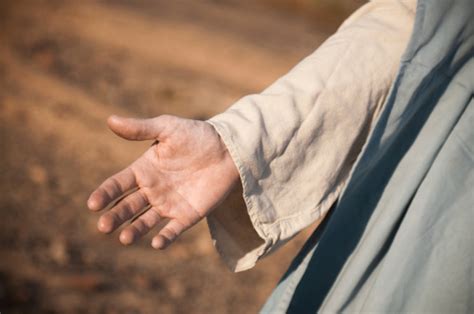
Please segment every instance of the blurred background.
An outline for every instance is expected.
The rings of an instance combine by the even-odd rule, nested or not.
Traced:
[[[133,0],[84,0],[78,1],[0,0],[0,211],[0,313],[255,313],[260,308],[311,230],[305,232],[250,271],[235,274],[226,269],[212,245],[205,221],[190,230],[165,252],[150,249],[150,236],[131,247],[120,246],[116,234],[107,237],[95,231],[98,214],[89,213],[85,204],[89,193],[103,180],[136,159],[150,143],[131,143],[118,139],[106,128],[105,119],[112,113],[128,116],[150,117],[165,113],[203,120],[224,110],[241,96],[261,90],[314,50],[362,2],[343,0],[332,1],[298,0]],[[234,195],[230,202],[240,199]]]

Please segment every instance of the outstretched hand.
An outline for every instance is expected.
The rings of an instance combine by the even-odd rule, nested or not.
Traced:
[[[180,234],[206,216],[225,198],[239,179],[239,174],[225,146],[212,126],[206,122],[179,118],[172,116],[163,115],[152,119],[136,119],[113,116],[108,119],[108,126],[118,135],[129,140],[152,140],[156,141],[145,153],[128,167],[104,181],[90,196],[87,204],[90,210],[97,211],[104,209],[118,198],[123,197],[98,219],[98,228],[101,232],[109,233],[115,230],[125,222],[129,221],[140,213],[145,211],[121,231],[119,238],[123,244],[131,244],[151,230],[163,219],[169,220],[152,240],[152,247],[159,249],[163,249],[176,239]]]

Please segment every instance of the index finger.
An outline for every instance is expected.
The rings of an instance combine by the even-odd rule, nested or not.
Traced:
[[[107,179],[93,192],[91,194],[87,202],[89,209],[94,211],[98,211],[105,208],[108,204],[124,194],[125,193],[130,190],[137,187],[136,177],[132,170],[129,167],[125,169]]]

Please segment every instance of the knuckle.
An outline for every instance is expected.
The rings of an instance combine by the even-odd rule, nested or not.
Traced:
[[[171,228],[167,227],[165,227],[160,233],[162,236],[166,238],[170,242],[175,240],[177,236],[177,234]]]
[[[106,215],[107,220],[109,221],[111,225],[113,225],[120,222],[121,220],[121,218],[119,214],[114,211],[109,211]]]
[[[142,220],[141,219],[137,219],[131,226],[131,231],[134,235],[134,237],[139,237],[144,232],[145,226]]]

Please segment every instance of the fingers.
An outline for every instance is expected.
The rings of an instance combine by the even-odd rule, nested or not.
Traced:
[[[99,218],[97,226],[100,232],[109,233],[113,231],[125,222],[129,220],[139,213],[141,210],[147,206],[148,202],[145,196],[141,190],[139,190],[127,196],[122,200],[115,206],[105,213]]]
[[[160,220],[160,217],[156,211],[152,209],[147,211],[132,223],[123,230],[120,234],[119,239],[122,244],[127,245],[134,243],[137,240],[148,233]]]
[[[100,210],[104,208],[110,203],[118,198],[128,191],[132,189],[137,187],[136,179],[134,173],[130,168],[127,168],[109,178],[102,183],[90,196],[88,200],[87,204],[90,210],[96,211]]]
[[[172,219],[162,228],[158,235],[155,236],[152,240],[152,247],[156,249],[164,249],[168,246],[181,234],[186,230],[185,226],[176,219]]]
[[[116,116],[110,116],[107,121],[109,126],[112,131],[121,137],[130,140],[145,140],[156,139],[160,137],[160,134],[163,130],[166,124],[165,120],[169,120],[165,116],[161,116],[151,119],[146,119],[124,118]]]
[[[162,220],[158,213],[151,208],[139,217],[128,226],[121,231],[119,238],[120,242],[125,245],[129,245],[134,243],[139,239],[145,235]],[[176,219],[171,219],[152,240],[151,246],[156,249],[165,249],[179,236],[187,229],[185,226]]]

